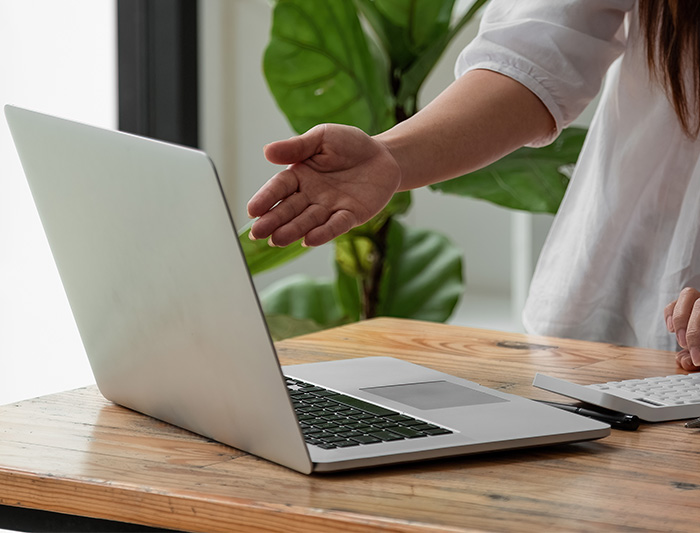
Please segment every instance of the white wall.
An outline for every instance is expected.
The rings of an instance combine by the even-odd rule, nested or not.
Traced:
[[[3,115],[0,121],[0,404],[93,383],[93,378],[33,203]],[[0,0],[0,105],[14,104],[106,127],[115,127],[117,122],[116,77],[116,10],[114,0]]]

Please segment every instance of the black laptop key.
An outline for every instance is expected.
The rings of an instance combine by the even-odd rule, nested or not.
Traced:
[[[433,430],[438,429],[442,429],[437,426],[436,425],[423,422],[422,424],[415,425],[411,425],[412,429],[419,431]]]
[[[438,427],[438,428],[423,430],[425,434],[432,436],[451,434],[453,432],[449,430],[444,428]]]
[[[399,413],[371,403],[352,397],[340,394],[333,395],[325,396],[326,399],[335,401],[347,406],[378,416],[382,416],[395,415]]]
[[[375,427],[377,427],[383,429],[392,429],[395,427],[400,427],[396,423],[390,420],[381,420],[379,421],[370,423]]]
[[[403,436],[397,434],[390,431],[382,430],[373,431],[369,432],[369,435],[384,441],[404,440]]]
[[[341,448],[356,446],[360,445],[360,443],[355,441],[350,440],[347,440],[343,441],[333,443],[338,447]]]
[[[400,426],[396,426],[388,429],[392,432],[396,433],[406,438],[417,438],[426,436],[426,433],[414,430],[409,427]],[[446,430],[448,434],[451,432]]]
[[[396,415],[390,415],[386,417],[388,419],[397,422],[402,422],[400,423],[416,420],[411,417],[406,415],[398,414],[394,414]]]
[[[319,418],[321,418],[327,421],[335,421],[346,420],[348,419],[340,414],[335,414],[325,413],[319,415]]]
[[[342,437],[336,436],[332,436],[330,437],[322,437],[318,440],[320,440],[326,443],[334,444],[336,443],[345,441],[346,439]]]
[[[323,429],[329,431],[333,431],[340,426],[338,424],[334,422],[328,422],[322,421],[319,423],[314,424],[314,427]]]
[[[337,435],[347,438],[350,437],[354,437],[363,435],[364,433],[360,431],[355,430],[351,430],[347,428],[337,432]]]
[[[327,390],[320,387],[309,384],[303,384],[300,389],[301,391],[306,392],[312,392],[316,393],[320,392],[324,392]]]
[[[369,419],[375,418],[374,416],[368,413],[358,411],[358,414],[347,415],[354,420],[360,420],[365,421]]]
[[[332,409],[335,405],[333,401],[328,401],[327,398],[318,398],[320,401],[316,403],[315,401],[313,405],[314,405],[320,408],[324,408],[324,409],[328,408]]]
[[[378,438],[368,435],[362,435],[358,436],[351,437],[348,439],[357,442],[361,444],[369,444],[378,443],[382,442],[382,440]]]

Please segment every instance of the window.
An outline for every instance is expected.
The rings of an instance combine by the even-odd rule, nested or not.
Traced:
[[[0,133],[0,404],[87,384],[94,381],[13,144],[3,116]],[[117,127],[116,45],[116,9],[114,0],[47,0],[28,2],[24,0],[4,0],[0,4],[0,105],[9,103],[105,127]]]

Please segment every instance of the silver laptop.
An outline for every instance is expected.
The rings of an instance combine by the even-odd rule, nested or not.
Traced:
[[[7,105],[5,113],[100,392],[109,400],[304,473],[331,471],[600,438],[610,434],[608,425],[394,358],[372,357],[280,367],[214,166],[203,152],[119,132],[97,128]]]

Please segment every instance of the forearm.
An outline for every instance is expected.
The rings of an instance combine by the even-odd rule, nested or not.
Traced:
[[[385,144],[401,168],[401,190],[407,190],[442,181],[468,173],[488,165],[529,142],[545,136],[554,129],[554,121],[543,103],[528,89],[516,81],[495,72],[484,70],[475,70],[464,74],[427,106],[415,115],[375,138]]]

